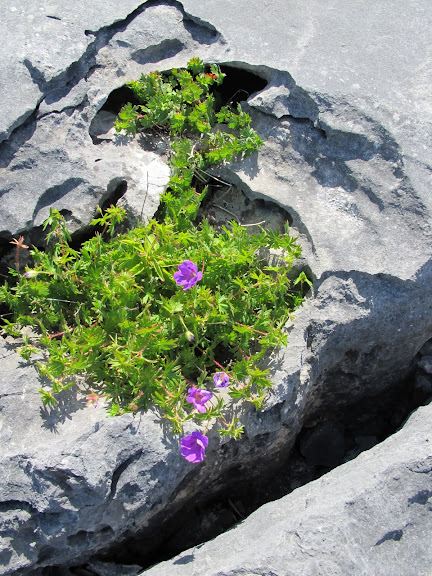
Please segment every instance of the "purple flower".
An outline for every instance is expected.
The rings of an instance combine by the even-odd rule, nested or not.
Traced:
[[[228,387],[229,383],[229,377],[226,373],[222,372],[218,372],[214,374],[213,378],[214,384],[216,388],[224,388]]]
[[[190,462],[195,463],[203,461],[205,454],[205,449],[208,444],[208,438],[199,431],[194,431],[189,435],[181,439],[181,454]]]
[[[204,404],[212,398],[213,393],[204,389],[197,388],[194,386],[188,389],[189,396],[186,398],[187,402],[192,403],[197,410],[202,413],[205,413],[206,411]]]
[[[178,271],[174,273],[174,279],[178,286],[183,286],[183,290],[186,290],[194,286],[196,282],[202,279],[202,272],[200,271],[198,272],[196,264],[189,260],[185,260],[183,263],[178,266]]]

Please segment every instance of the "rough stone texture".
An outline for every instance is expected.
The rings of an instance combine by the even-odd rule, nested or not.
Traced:
[[[314,280],[313,293],[289,327],[289,346],[270,359],[276,386],[264,412],[244,411],[245,435],[239,443],[222,441],[212,430],[205,464],[193,467],[178,455],[178,439],[172,439],[151,414],[108,420],[102,408],[86,409],[83,394],[65,396],[56,414],[41,410],[36,371],[2,343],[0,363],[1,442],[0,512],[1,559],[3,573],[23,573],[57,564],[80,564],[100,549],[140,530],[151,541],[152,530],[186,503],[255,474],[264,474],[281,457],[286,457],[305,423],[311,428],[333,409],[380,392],[403,378],[415,368],[418,352],[432,335],[431,153],[432,111],[429,94],[432,81],[430,46],[431,6],[429,1],[384,0],[380,3],[309,0],[305,2],[265,1],[205,3],[193,0],[142,3],[129,1],[56,2],[37,7],[7,0],[0,5],[0,34],[3,40],[0,62],[0,237],[5,245],[14,236],[27,232],[33,240],[50,207],[62,210],[74,231],[86,228],[97,206],[120,195],[133,220],[147,219],[155,212],[167,175],[164,142],[132,141],[112,134],[112,109],[101,110],[113,91],[143,72],[183,65],[193,55],[250,71],[267,80],[267,88],[250,97],[248,106],[265,145],[257,156],[226,168],[220,173],[244,190],[250,199],[272,200],[289,213],[304,249],[304,262]],[[391,573],[396,575],[400,560],[385,551],[396,542],[409,542],[414,529],[401,523],[403,508],[370,545]],[[431,391],[426,359],[432,348],[422,348],[423,362],[417,370],[417,392],[423,401]],[[423,422],[416,416],[410,424],[413,453],[423,451]],[[320,548],[318,532],[298,531],[304,550]],[[323,492],[322,500],[332,502],[325,480],[315,485]],[[408,523],[418,502],[405,510]],[[363,439],[364,446],[374,442],[373,434]],[[374,546],[388,531],[390,540]],[[309,438],[309,458],[316,458]],[[348,545],[357,551],[354,535]],[[357,511],[370,510],[364,502]],[[330,434],[337,444],[337,429]]]
[[[92,562],[88,567],[90,571],[99,576],[134,576],[141,571],[140,567],[136,565],[121,565],[109,563],[99,562]]]
[[[42,6],[21,5],[12,1],[3,2],[0,8],[0,17],[2,42],[1,91],[2,110],[0,128],[0,140],[7,138],[15,128],[23,123],[35,110],[47,94],[53,93],[53,87],[64,86],[73,75],[69,69],[73,65],[77,68],[83,56],[91,47],[94,41],[95,32],[123,21],[141,4],[135,0],[125,0],[120,7],[112,2],[103,2],[96,0],[90,7],[84,2],[77,2],[73,5],[66,3],[46,3]]]
[[[181,6],[174,3],[150,3],[148,7],[139,3],[124,3],[121,10],[116,10],[114,3],[93,3],[91,12],[80,20],[80,12],[74,14],[58,6],[54,11],[62,13],[60,21],[51,18],[54,7],[46,5],[35,14],[31,5],[17,9],[11,1],[3,4],[5,36],[9,38],[14,30],[13,21],[24,22],[22,32],[19,24],[16,38],[8,43],[9,48],[21,46],[10,60],[4,55],[5,68],[0,68],[13,85],[2,81],[2,89],[8,91],[0,116],[0,170],[0,237],[8,238],[41,225],[52,206],[62,211],[68,219],[71,230],[76,231],[89,223],[97,206],[112,197],[119,185],[126,182],[129,196],[148,195],[144,212],[140,201],[137,213],[145,219],[153,215],[168,177],[167,168],[159,170],[144,146],[123,137],[91,138],[96,126],[92,122],[112,91],[124,85],[127,80],[155,69],[155,62],[166,59],[168,67],[185,64],[203,43],[213,43],[218,37],[216,32],[183,18]],[[15,77],[25,75],[25,70],[31,77],[18,83],[18,98],[15,89]],[[30,27],[38,38],[25,44],[24,38]],[[64,37],[53,39],[54,27],[60,27],[66,31]],[[57,51],[62,52],[62,58],[56,58]],[[82,12],[88,10],[82,2]]]
[[[83,410],[85,399],[82,394],[66,394],[61,400],[59,409],[54,416],[41,407],[38,395],[39,381],[34,368],[23,363],[15,353],[2,346],[0,350],[2,369],[0,373],[1,406],[2,472],[0,483],[2,528],[1,533],[0,559],[3,573],[11,573],[24,566],[55,564],[77,557],[89,548],[99,547],[112,540],[124,516],[133,518],[133,508],[150,509],[158,506],[159,493],[166,491],[172,481],[176,485],[181,473],[177,465],[170,461],[178,459],[178,450],[172,450],[172,440],[164,441],[160,433],[160,428],[151,417],[137,418],[106,419],[103,407]],[[125,489],[125,479],[142,459],[147,463],[140,468],[135,481],[127,480],[125,506],[121,494]],[[150,500],[142,497],[142,489],[151,489],[153,495]],[[159,481],[163,475],[164,485]]]
[[[202,546],[188,550],[172,560],[142,572],[143,576],[238,576],[242,575],[291,576],[333,575],[374,576],[429,576],[432,562],[431,537],[432,497],[432,405],[418,409],[402,430],[380,445],[284,498],[263,506],[243,523]]]
[[[419,363],[418,362],[418,366],[428,374],[432,374],[432,356],[423,356]]]

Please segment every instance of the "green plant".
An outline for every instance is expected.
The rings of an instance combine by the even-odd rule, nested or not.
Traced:
[[[137,105],[127,104],[122,108],[115,126],[117,131],[123,130],[129,134],[134,134],[139,130],[151,128],[169,133],[172,139],[171,147],[172,151],[170,163],[172,172],[169,188],[161,199],[163,207],[161,218],[174,220],[179,228],[189,228],[208,189],[200,184],[207,179],[206,170],[210,167],[256,151],[262,143],[257,133],[250,127],[251,117],[238,105],[236,109],[226,106],[217,107],[218,96],[211,91],[221,85],[225,76],[217,65],[212,64],[208,73],[204,64],[197,56],[189,62],[186,70],[173,69],[169,74],[155,72],[142,76],[139,81],[132,81],[127,84],[141,104]]]
[[[271,382],[261,362],[271,348],[287,344],[283,326],[303,298],[301,287],[309,280],[302,272],[292,285],[289,276],[293,261],[300,255],[300,248],[288,233],[263,230],[254,235],[234,221],[217,232],[205,219],[197,226],[194,221],[201,199],[206,193],[205,170],[211,164],[255,151],[261,142],[250,126],[250,118],[240,109],[215,111],[211,86],[220,84],[224,76],[214,64],[206,74],[203,62],[196,58],[189,62],[187,70],[174,70],[166,77],[155,72],[130,85],[143,102],[138,108],[127,104],[122,110],[117,127],[130,133],[150,127],[167,128],[174,136],[171,159],[172,177],[162,199],[164,206],[162,217],[117,236],[114,228],[125,216],[123,208],[112,206],[90,223],[104,228],[77,251],[70,246],[70,236],[60,212],[51,209],[43,228],[49,229],[47,251],[32,249],[33,268],[20,275],[18,262],[12,283],[0,287],[0,301],[5,302],[14,314],[15,321],[5,323],[3,331],[14,336],[28,326],[34,330],[31,336],[25,335],[21,353],[27,360],[38,348],[46,351],[46,359],[38,362],[40,372],[52,381],[52,387],[41,389],[43,404],[55,405],[58,392],[75,385],[75,374],[84,374],[92,381],[93,391],[88,397],[91,404],[103,396],[110,404],[109,413],[113,415],[145,409],[152,405],[172,424],[174,432],[181,433],[185,422],[193,420],[207,424],[214,418],[221,422],[220,432],[237,438],[243,430],[234,414],[228,419],[227,398],[252,402],[256,409],[261,409]],[[201,461],[206,443],[198,433],[183,440],[182,454],[191,461]],[[270,266],[265,254],[270,249],[282,251],[278,265]],[[219,129],[210,132],[216,121]]]

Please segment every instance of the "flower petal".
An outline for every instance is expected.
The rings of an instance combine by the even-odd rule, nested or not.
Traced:
[[[187,460],[192,463],[195,463],[203,461],[205,454],[205,448],[208,444],[208,438],[199,431],[194,431],[193,433],[181,439],[181,453],[185,458]]]
[[[214,374],[213,379],[215,387],[220,388],[226,388],[229,384],[229,377],[226,373],[222,372],[218,372]]]

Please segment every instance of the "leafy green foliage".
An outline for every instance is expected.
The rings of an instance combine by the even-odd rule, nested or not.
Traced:
[[[234,416],[229,423],[225,419],[225,398],[216,390],[204,413],[197,411],[186,399],[189,387],[212,387],[211,376],[222,369],[229,376],[231,401],[246,400],[261,408],[271,384],[267,370],[262,368],[263,357],[272,347],[285,345],[287,340],[283,328],[294,308],[302,302],[302,286],[310,282],[303,273],[291,284],[289,276],[293,261],[300,255],[300,248],[289,234],[263,230],[254,235],[234,221],[217,233],[204,218],[199,226],[194,226],[194,218],[208,187],[202,177],[207,167],[257,150],[262,141],[250,125],[250,117],[239,107],[235,110],[223,106],[217,113],[211,88],[221,83],[224,76],[216,65],[212,65],[208,74],[202,60],[193,57],[186,70],[173,70],[165,77],[156,71],[128,84],[142,104],[123,106],[116,128],[132,134],[141,129],[166,127],[173,136],[171,160],[172,177],[163,198],[163,218],[118,235],[114,231],[126,214],[122,208],[112,206],[90,223],[102,229],[77,251],[70,246],[71,239],[64,220],[58,211],[52,209],[43,227],[48,230],[46,251],[32,249],[33,269],[21,275],[18,266],[11,284],[0,287],[0,301],[5,302],[14,314],[15,322],[5,322],[3,331],[15,336],[29,325],[38,336],[25,336],[21,354],[26,360],[39,348],[47,351],[47,360],[39,363],[40,372],[52,381],[52,390],[41,390],[43,404],[53,405],[59,392],[73,385],[77,374],[88,376],[97,391],[90,395],[91,401],[103,397],[110,403],[109,414],[114,415],[154,406],[170,421],[175,432],[181,432],[184,422],[191,419],[207,421],[216,418],[224,425],[220,432],[238,438],[243,430]],[[180,263],[192,260],[202,272],[202,279],[189,289],[182,290],[173,277]],[[278,265],[270,266],[262,254],[271,249],[283,250]]]
[[[224,75],[216,65],[212,65],[211,72],[205,72],[205,64],[198,58],[192,58],[188,64],[187,70],[174,68],[168,76],[155,72],[141,76],[139,81],[131,80],[127,85],[140,103],[139,105],[126,104],[119,113],[119,118],[115,125],[117,131],[125,130],[129,134],[135,134],[139,129],[158,128],[166,128],[173,134],[178,134],[186,130],[197,133],[207,133],[215,123],[216,117],[214,110],[214,97],[210,91],[211,87],[222,83]]]

